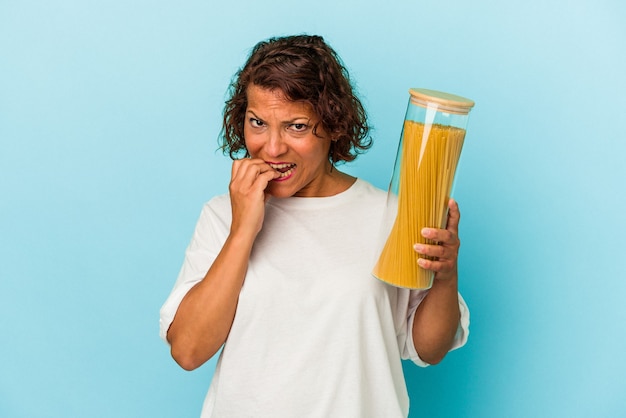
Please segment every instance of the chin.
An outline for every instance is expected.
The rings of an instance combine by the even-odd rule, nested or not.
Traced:
[[[273,197],[278,198],[285,198],[294,196],[297,191],[295,191],[289,188],[279,187],[271,187],[267,189],[266,188],[267,195],[268,194]]]

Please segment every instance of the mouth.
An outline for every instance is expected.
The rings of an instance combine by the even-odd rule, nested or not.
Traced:
[[[290,177],[293,173],[296,166],[296,164],[292,163],[272,163],[268,162],[268,165],[281,175],[277,178],[273,180],[280,181],[285,180]]]

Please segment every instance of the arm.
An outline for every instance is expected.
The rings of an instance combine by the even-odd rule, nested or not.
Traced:
[[[244,281],[253,244],[263,224],[266,196],[264,191],[269,182],[278,174],[260,159],[245,159],[234,161],[229,188],[232,208],[232,220],[230,232],[221,250],[202,281],[195,285],[185,296],[181,302],[167,334],[172,356],[179,365],[187,370],[192,370],[200,366],[214,355],[224,343],[230,330],[235,315],[239,293]]]
[[[440,229],[426,228],[421,232],[423,236],[437,242],[441,242],[441,245],[424,245],[416,244],[415,249],[418,253],[438,258],[432,261],[421,257],[418,261],[420,266],[435,272],[433,284],[427,295],[418,307],[414,319],[412,333],[414,345],[421,359],[430,364],[436,364],[442,360],[452,346],[459,323],[460,317],[458,291],[457,259],[460,243],[458,236],[458,227],[460,214],[457,203],[451,199],[449,203],[449,208],[447,226],[445,230]]]

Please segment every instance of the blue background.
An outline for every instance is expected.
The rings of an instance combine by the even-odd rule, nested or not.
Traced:
[[[473,313],[469,345],[450,354],[440,366],[422,369],[405,364],[414,417],[626,417],[626,323],[624,258],[626,153],[626,6],[620,0],[404,1],[372,2],[325,0],[300,4],[283,0],[223,2],[190,1],[0,0],[0,417],[197,417],[214,367],[214,361],[189,374],[176,366],[158,335],[158,310],[171,290],[203,201],[227,189],[231,161],[216,151],[223,103],[228,82],[257,41],[270,36],[305,32],[321,34],[344,58],[371,117],[375,147],[345,169],[387,189],[410,86],[449,91],[475,100],[454,192],[462,211],[461,289]]]

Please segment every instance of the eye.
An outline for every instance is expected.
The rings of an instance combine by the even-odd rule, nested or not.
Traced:
[[[261,120],[254,118],[250,118],[249,121],[252,127],[260,127],[264,126],[263,120],[262,122]]]
[[[303,123],[294,123],[289,126],[289,130],[290,129],[296,132],[303,132],[307,130],[308,129],[308,125]]]

